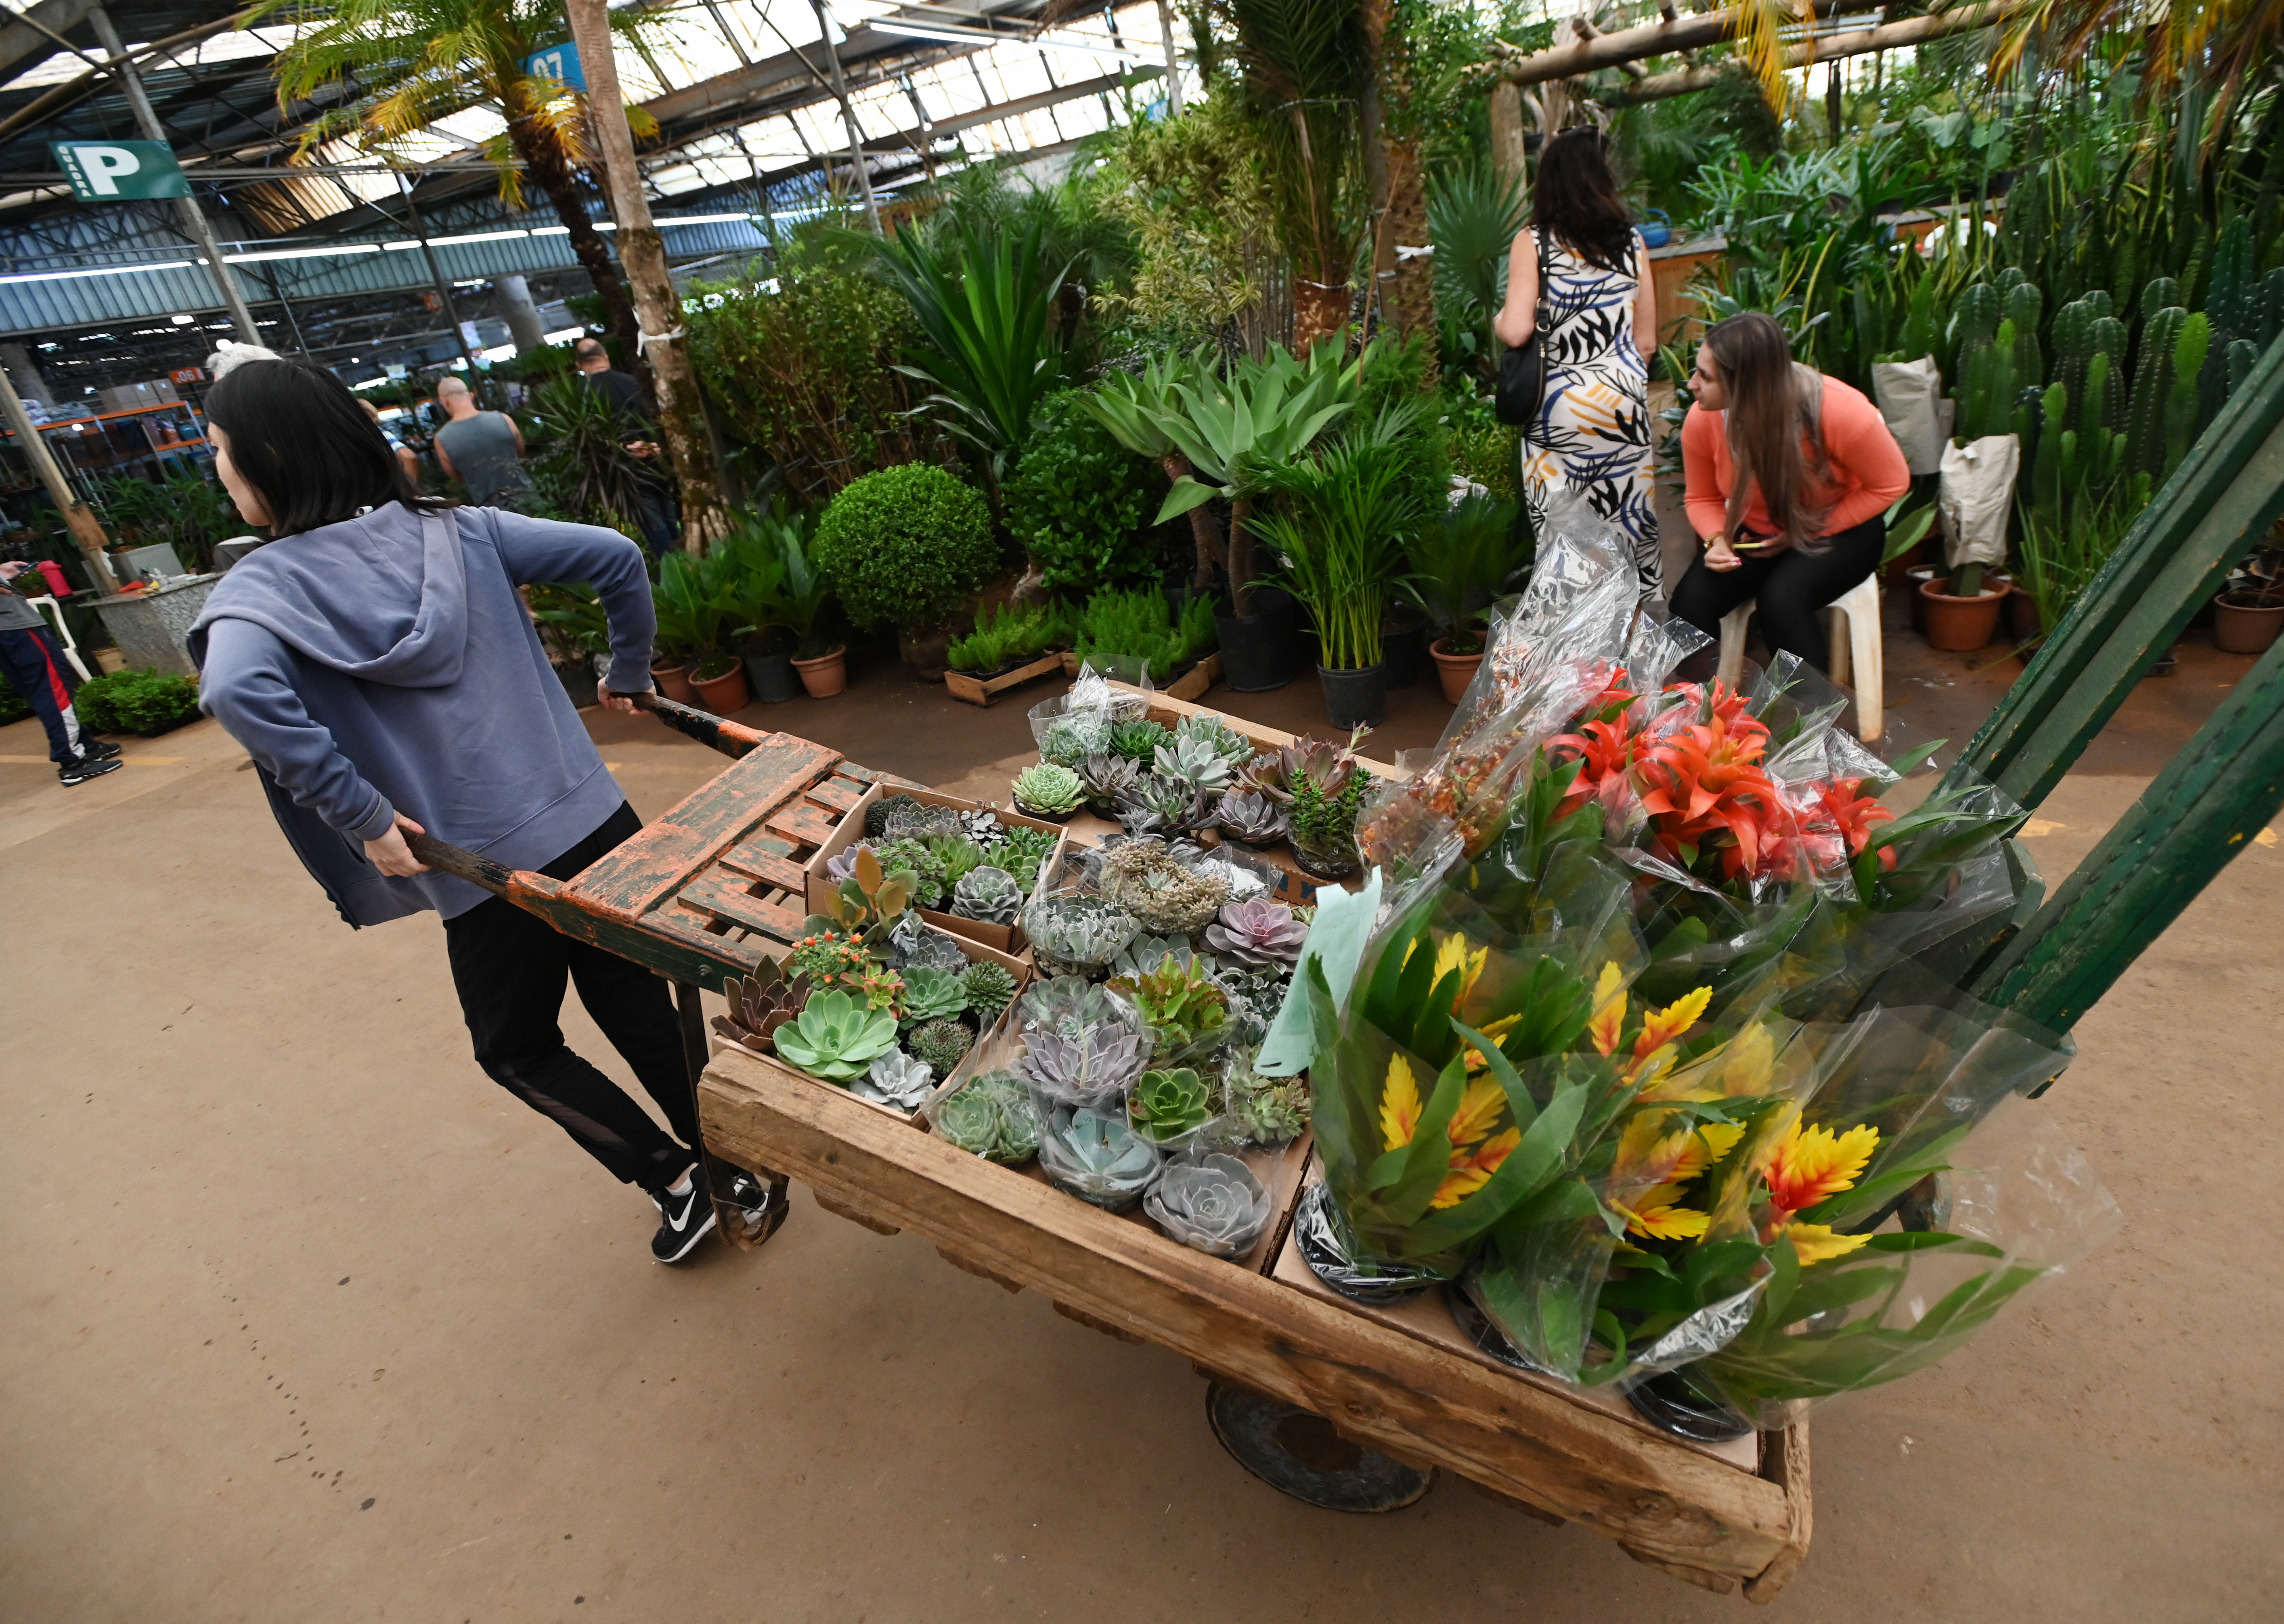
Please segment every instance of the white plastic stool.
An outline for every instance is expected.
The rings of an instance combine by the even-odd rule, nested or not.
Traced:
[[[57,633],[61,643],[66,659],[77,672],[82,681],[91,680],[90,674],[79,655],[58,600],[52,595],[28,599],[35,609],[42,609],[52,615]]]
[[[1849,687],[1853,667],[1859,738],[1867,743],[1878,739],[1882,730],[1884,669],[1878,580],[1876,572],[1825,608],[1832,681],[1839,687]],[[1741,673],[1748,621],[1757,605],[1750,597],[1720,621],[1718,677],[1733,687]]]

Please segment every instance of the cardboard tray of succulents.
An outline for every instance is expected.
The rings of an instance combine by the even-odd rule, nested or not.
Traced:
[[[1367,789],[1396,769],[1158,696],[1120,691],[1092,708],[1052,700],[1033,713],[1044,759],[1013,782],[1011,813],[841,769],[729,855],[754,882],[679,894],[719,935],[764,941],[766,957],[721,982],[728,1000],[698,1092],[708,1152],[740,1167],[809,1183],[820,1206],[883,1234],[915,1230],[956,1266],[1007,1288],[1042,1291],[1061,1315],[1112,1336],[1177,1350],[1208,1378],[1209,1423],[1233,1456],[1285,1492],[1337,1510],[1387,1511],[1417,1501],[1441,1470],[1541,1520],[1579,1523],[1688,1583],[1768,1600],[1804,1557],[1811,1525],[1806,1426],[1694,1440],[1650,1422],[1625,1398],[1530,1370],[1458,1289],[1344,1274],[1310,1134],[1309,1083],[1287,1058],[1308,1050],[1308,999],[1286,997],[1311,956],[1355,964],[1379,891],[1337,886],[1357,866],[1350,833]]]

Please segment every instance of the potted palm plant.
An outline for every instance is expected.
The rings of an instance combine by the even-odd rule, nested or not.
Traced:
[[[1528,548],[1516,539],[1517,504],[1485,496],[1470,496],[1453,505],[1438,522],[1420,526],[1409,549],[1412,574],[1404,589],[1412,600],[1448,630],[1429,646],[1445,700],[1455,705],[1462,697],[1484,654],[1480,626],[1490,599],[1514,584],[1515,576],[1528,568]]]
[[[735,592],[719,559],[702,561],[677,550],[663,557],[653,593],[660,640],[691,652],[687,676],[697,703],[719,715],[742,708],[748,699],[742,666],[725,648],[727,629],[736,608]]]
[[[732,636],[740,640],[747,681],[755,697],[767,703],[785,702],[797,697],[804,686],[795,670],[795,659],[821,652],[803,647],[803,639],[815,640],[814,627],[829,592],[808,564],[802,521],[776,511],[734,515],[726,535],[716,543],[708,562],[720,561],[727,574],[735,605]]]

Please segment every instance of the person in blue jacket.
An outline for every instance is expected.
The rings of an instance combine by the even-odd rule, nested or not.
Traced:
[[[430,909],[442,916],[452,976],[481,1069],[660,1207],[652,1255],[663,1263],[684,1259],[714,1224],[679,1023],[665,980],[625,959],[565,936],[505,900],[422,864],[405,837],[423,832],[514,867],[569,878],[641,827],[551,667],[517,588],[527,583],[579,581],[594,586],[608,615],[612,650],[606,702],[625,711],[648,689],[654,619],[645,560],[636,543],[612,531],[421,496],[361,403],[333,375],[299,361],[248,360],[228,370],[206,400],[220,478],[247,523],[270,526],[275,539],[242,560],[214,588],[190,640],[201,670],[201,704],[248,750],[286,839],[348,923],[360,928]],[[675,1129],[670,1136],[632,1098],[567,1045],[557,1021],[567,980]]]

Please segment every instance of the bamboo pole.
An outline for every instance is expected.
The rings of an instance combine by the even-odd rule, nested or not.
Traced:
[[[1870,28],[1823,35],[1787,49],[1782,59],[1785,69],[1792,69],[1849,56],[1917,45],[1959,33],[2002,24],[2022,9],[2010,0],[1998,2],[1930,13]],[[1708,89],[1738,69],[1733,64],[1692,67],[1643,78],[1620,90],[1615,99],[1624,105],[1636,105]]]
[[[1606,34],[1579,35],[1568,43],[1528,55],[1505,47],[1505,57],[1491,71],[1514,83],[1525,84],[1568,78],[1641,59],[1725,43],[1736,35],[1738,15],[1735,6],[1725,6],[1717,12],[1686,16]],[[1814,13],[1819,18],[1877,10],[1884,0],[1815,0]]]

